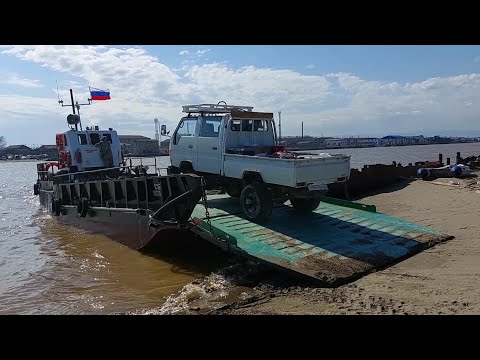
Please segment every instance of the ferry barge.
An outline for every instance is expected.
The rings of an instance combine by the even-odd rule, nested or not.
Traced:
[[[156,165],[154,174],[145,166],[127,166],[124,160],[118,133],[113,129],[104,130],[96,126],[82,128],[79,114],[75,114],[75,108],[72,104],[73,112],[66,118],[70,130],[56,135],[56,145],[59,152],[59,161],[44,162],[37,164],[37,181],[34,185],[34,194],[39,196],[40,204],[51,214],[63,222],[108,234],[116,241],[137,250],[152,246],[160,239],[162,233],[169,233],[185,228],[195,207],[202,196],[203,178],[192,174],[160,175]],[[78,101],[76,106],[79,111]]]

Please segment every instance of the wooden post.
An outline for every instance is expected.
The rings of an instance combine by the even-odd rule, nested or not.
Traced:
[[[442,164],[443,164],[443,155],[441,154],[439,154],[438,159],[439,159],[439,163]]]
[[[446,161],[446,165],[450,165],[450,158],[447,158]]]
[[[458,164],[460,160],[461,157],[460,152],[457,152],[456,157],[456,163]]]

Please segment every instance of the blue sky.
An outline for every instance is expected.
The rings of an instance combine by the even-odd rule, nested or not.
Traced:
[[[137,134],[154,137],[154,117],[171,130],[181,117],[181,105],[196,103],[216,103],[222,100],[234,105],[250,105],[260,111],[282,112],[282,135],[298,135],[303,120],[306,134],[321,136],[382,136],[390,134],[459,135],[480,135],[480,46],[277,46],[208,46],[141,46],[135,45],[113,46],[0,46],[0,134],[6,137],[8,144],[40,145],[54,143],[54,134],[67,130],[66,119],[70,109],[57,104],[56,81],[59,85],[62,99],[67,101],[69,87],[82,103],[88,98],[88,86],[110,89],[112,99],[81,108],[82,124],[116,128],[120,134]]]

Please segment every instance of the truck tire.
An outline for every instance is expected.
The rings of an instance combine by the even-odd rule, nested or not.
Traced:
[[[194,173],[194,171],[191,163],[187,162],[182,162],[180,165],[180,172],[184,174],[189,174]]]
[[[232,184],[228,184],[225,186],[225,190],[227,194],[231,197],[238,198],[241,196],[242,191],[242,187],[239,185]]]
[[[310,212],[314,211],[319,205],[321,200],[318,198],[291,198],[290,201],[292,205],[295,209],[296,210],[303,213]]]
[[[242,209],[247,219],[259,223],[264,222],[271,216],[273,205],[272,195],[270,191],[264,183],[255,182],[244,187],[240,196],[240,201]]]
[[[167,169],[167,175],[173,175],[180,174],[180,169],[178,167],[174,166],[169,166]]]

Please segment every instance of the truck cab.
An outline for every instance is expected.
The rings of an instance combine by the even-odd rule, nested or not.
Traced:
[[[184,112],[193,112],[182,118],[174,132],[170,144],[170,155],[172,166],[176,167],[182,171],[187,170],[202,173],[224,175],[224,171],[222,159],[225,152],[230,153],[238,152],[247,154],[264,148],[265,152],[272,150],[275,145],[275,126],[272,113],[260,113],[252,111],[253,107],[245,106],[227,106],[203,104],[183,107]]]

